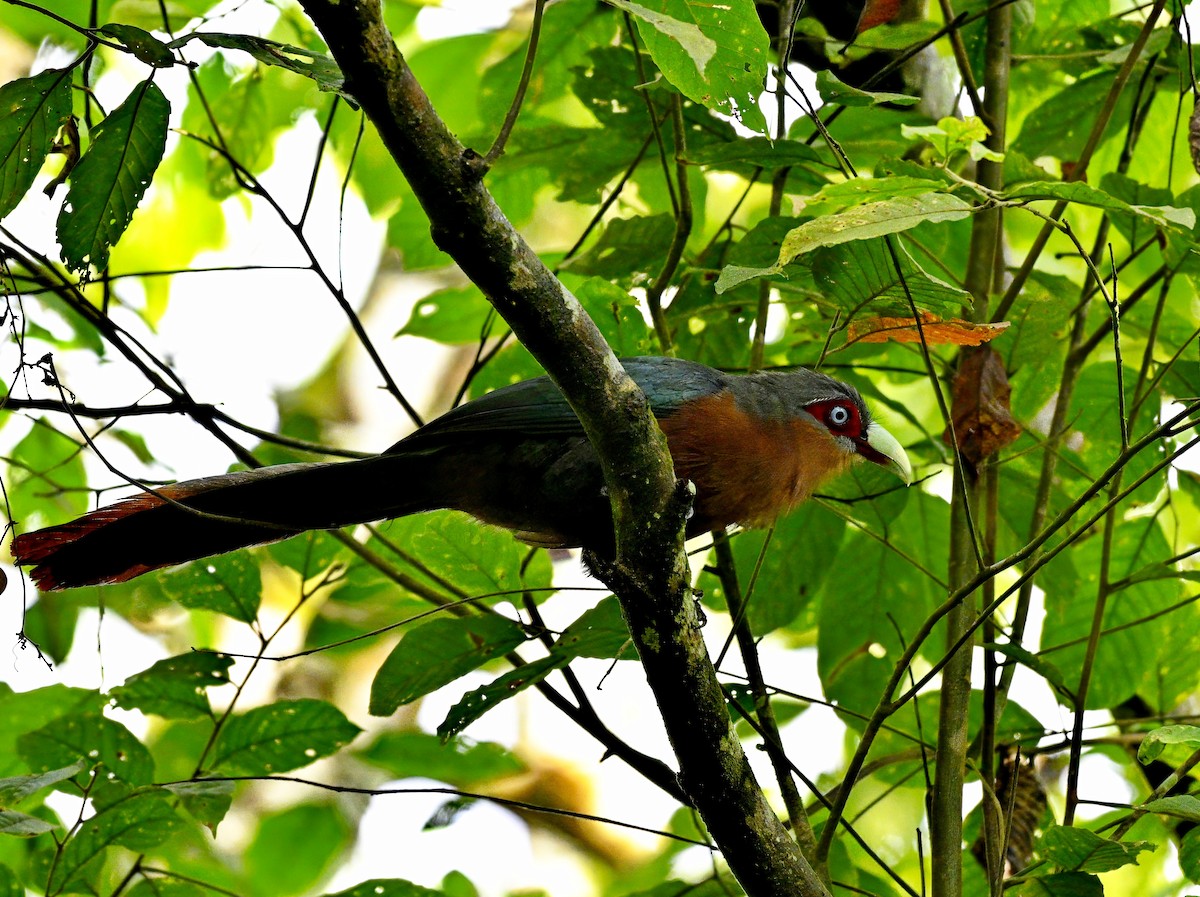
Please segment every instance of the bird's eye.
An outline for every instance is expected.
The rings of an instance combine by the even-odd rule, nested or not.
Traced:
[[[849,409],[842,405],[835,405],[829,410],[827,420],[829,425],[836,428],[840,428],[845,426],[850,422],[851,416]]]

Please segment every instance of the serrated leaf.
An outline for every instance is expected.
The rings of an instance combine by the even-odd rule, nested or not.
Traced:
[[[337,93],[356,107],[355,97],[343,90],[344,78],[334,59],[321,53],[268,39],[250,35],[212,32],[197,32],[171,42],[169,47],[178,48],[192,40],[198,40],[211,48],[240,50],[248,53],[261,63],[282,68],[310,79],[323,91]]]
[[[34,816],[12,810],[0,810],[0,834],[21,837],[34,837],[59,828],[59,827]]]
[[[516,624],[496,615],[435,620],[409,631],[384,662],[372,683],[369,713],[378,716],[390,715],[398,708],[455,680],[485,663],[510,651],[526,640],[525,632]]]
[[[1087,873],[1099,873],[1111,871],[1138,862],[1137,857],[1142,851],[1155,851],[1156,845],[1148,841],[1112,841],[1086,829],[1056,825],[1044,832],[1038,844],[1039,854],[1063,870]]]
[[[466,727],[505,700],[544,680],[550,673],[567,665],[570,661],[569,657],[553,654],[509,671],[486,685],[468,692],[451,709],[437,730],[438,737],[446,741],[461,733]]]
[[[11,777],[0,779],[0,806],[9,807],[14,805],[40,790],[71,778],[84,769],[84,765],[81,761],[70,765],[43,773]]]
[[[953,195],[945,193],[926,193],[915,197],[906,196],[865,204],[807,222],[794,229],[785,236],[777,264],[782,267],[793,262],[800,256],[817,248],[873,238],[904,231],[926,222],[938,222],[957,221],[966,218],[972,211],[970,204]]]
[[[160,162],[165,148],[170,105],[160,89],[148,79],[133,89],[127,98],[94,130],[92,142],[71,175],[68,193],[57,223],[57,233],[64,261],[72,271],[83,272],[90,266],[100,272],[107,267],[110,250],[124,233]]]
[[[119,706],[173,719],[193,719],[211,716],[211,708],[204,689],[229,683],[228,670],[234,660],[229,656],[207,651],[196,651],[159,661],[145,671],[129,677],[123,684],[112,689],[111,694]]]
[[[260,605],[262,585],[258,566],[246,552],[237,552],[217,557],[196,561],[181,568],[161,575],[158,580],[164,594],[184,607],[214,611],[246,623],[254,622]]]
[[[362,730],[348,720],[340,710],[327,702],[311,699],[279,702],[253,709],[230,720],[223,729],[212,759],[212,767],[248,775],[260,775],[285,772],[307,765],[322,757],[330,755],[349,742]]]
[[[666,78],[685,95],[694,101],[738,119],[748,127],[761,132],[765,131],[765,120],[756,103],[765,82],[769,39],[758,17],[752,0],[727,0],[719,4],[697,0],[645,0],[644,4],[623,0],[606,0],[612,5],[634,16],[641,36],[655,63]]]
[[[179,797],[182,804],[189,814],[208,828],[215,835],[219,824],[224,818],[231,806],[234,790],[234,781],[207,781],[195,781],[181,782],[165,785],[164,788]]]
[[[14,80],[0,87],[0,220],[13,210],[33,183],[53,145],[58,131],[71,117],[70,69],[49,69],[31,77]]]

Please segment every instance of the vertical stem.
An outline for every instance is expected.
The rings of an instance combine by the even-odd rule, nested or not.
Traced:
[[[949,660],[942,674],[934,788],[930,806],[931,849],[936,860],[932,872],[933,897],[958,897],[962,892],[963,785],[968,747],[968,709],[971,691],[972,640],[967,639]],[[988,16],[983,112],[990,131],[988,147],[1001,153],[1005,147],[1011,37],[1011,9],[1007,4],[994,7]],[[951,500],[949,585],[952,592],[973,577],[979,568],[969,522],[979,519],[980,485],[972,464],[962,462],[957,465]],[[1001,232],[1000,210],[991,208],[978,214],[974,220],[965,284],[974,297],[973,319],[987,320],[990,291],[997,266]],[[954,647],[974,627],[978,613],[978,596],[972,593],[946,615],[947,646]],[[1001,184],[1001,167],[985,159],[979,164],[978,179],[983,186],[996,190]]]
[[[793,32],[794,0],[780,0],[778,14],[778,28],[776,38],[779,54],[776,65],[776,83],[775,88],[776,110],[775,138],[783,139],[786,123],[787,79],[787,67]],[[763,368],[766,328],[770,304],[771,283],[765,277],[758,284],[758,299],[755,317],[749,365],[749,371],[753,372]],[[769,213],[772,219],[780,214],[789,168],[785,167],[778,170],[773,177]]]

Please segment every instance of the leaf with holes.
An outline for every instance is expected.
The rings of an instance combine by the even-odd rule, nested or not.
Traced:
[[[212,716],[205,688],[229,683],[228,670],[234,660],[229,656],[207,651],[195,651],[190,653],[162,660],[147,669],[128,678],[125,683],[112,689],[110,694],[119,706],[174,719],[194,719]]]
[[[14,80],[0,88],[0,219],[14,209],[33,183],[53,145],[59,130],[71,117],[70,69],[48,69],[33,77]]]
[[[926,193],[918,196],[902,196],[849,208],[844,211],[805,222],[793,230],[784,239],[776,266],[782,267],[791,263],[801,256],[817,248],[878,237],[907,230],[926,222],[936,223],[962,220],[972,212],[971,204],[948,193]]]
[[[94,130],[92,143],[72,173],[67,197],[57,223],[57,233],[64,261],[71,270],[83,273],[89,266],[100,272],[107,267],[110,251],[126,230],[161,160],[165,147],[170,106],[162,91],[150,80],[136,86],[123,103]]]
[[[610,4],[636,17],[639,33],[655,63],[668,81],[693,101],[735,118],[754,130],[765,132],[765,119],[756,104],[765,80],[769,39],[758,17],[752,0],[728,0],[719,4],[698,0],[645,0],[641,4],[624,0],[607,0]]]
[[[354,738],[362,730],[350,721],[335,707],[327,702],[310,699],[280,702],[256,708],[231,720],[224,729],[215,751],[212,766],[226,771],[250,775],[260,775],[284,772],[307,765],[320,758],[331,755]]]

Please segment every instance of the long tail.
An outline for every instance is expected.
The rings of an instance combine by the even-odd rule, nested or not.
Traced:
[[[36,565],[30,574],[38,588],[45,591],[129,580],[148,571],[228,551],[278,540],[309,530],[331,528],[401,516],[443,506],[427,455],[398,453],[350,462],[289,464],[187,481],[137,495],[67,523],[17,536],[11,546],[18,565]]]

